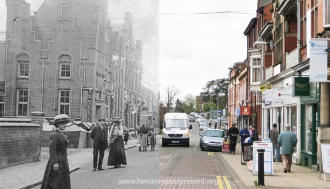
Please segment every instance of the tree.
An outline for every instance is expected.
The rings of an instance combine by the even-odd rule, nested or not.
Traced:
[[[228,101],[228,96],[227,98],[228,92],[228,84],[226,83],[227,79],[225,78],[221,79],[219,79],[208,81],[203,89],[205,96],[204,95],[203,102],[204,100],[204,98],[208,97],[212,93],[216,94],[216,98],[213,98],[213,102],[217,102],[219,106],[220,109],[223,109],[226,105]],[[206,102],[208,100],[206,99],[205,99]]]
[[[164,90],[165,93],[164,96],[166,107],[167,105],[168,112],[170,112],[172,106],[175,98],[179,95],[180,91],[173,86],[166,86]]]
[[[175,108],[174,111],[177,112],[184,112],[183,107],[183,103],[179,100],[181,99],[177,99],[175,104]]]
[[[194,112],[197,110],[193,107],[195,107],[196,103],[195,97],[191,94],[187,94],[184,98],[183,105],[184,112],[188,113],[193,112]]]
[[[210,102],[206,102],[208,103],[204,103],[203,106],[203,112],[210,112]],[[217,110],[217,105],[215,103],[211,102],[212,110]]]

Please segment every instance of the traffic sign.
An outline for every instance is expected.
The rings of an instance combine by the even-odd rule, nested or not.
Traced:
[[[222,110],[218,110],[218,113],[221,114],[222,112]]]
[[[217,110],[211,110],[210,114],[211,112],[210,119],[217,119],[218,115],[217,111],[218,112]]]

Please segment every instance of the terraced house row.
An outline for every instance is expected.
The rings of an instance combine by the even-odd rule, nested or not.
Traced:
[[[87,1],[75,0],[45,0],[37,11],[31,14],[31,5],[22,0],[7,0],[6,38],[0,44],[0,117],[31,117],[31,112],[38,111],[45,113],[45,117],[53,117],[58,114],[65,114],[85,122],[93,122],[101,118],[121,117],[128,127],[135,127],[144,123],[150,125],[154,124],[158,118],[158,95],[142,82],[143,73],[142,40],[134,39],[133,32],[133,15],[129,12],[123,12],[125,19],[120,23],[112,23],[108,15],[108,0]]]
[[[329,90],[330,30],[330,0],[258,0],[256,15],[247,25],[244,34],[247,38],[247,55],[246,60],[232,64],[229,70],[229,92],[228,97],[229,125],[236,123],[241,129],[243,125],[254,125],[262,138],[269,138],[269,133],[273,123],[277,123],[279,132],[283,131],[286,125],[291,126],[291,130],[297,134],[298,142],[293,155],[293,163],[304,165],[322,172],[321,144],[330,142],[330,107]]]

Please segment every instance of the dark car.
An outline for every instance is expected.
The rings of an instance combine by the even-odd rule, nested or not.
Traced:
[[[225,139],[226,135],[224,130],[216,129],[208,129],[201,133],[200,134],[200,147],[202,151],[207,150],[213,150],[222,151],[223,140]]]
[[[189,122],[195,122],[195,117],[194,116],[190,116],[189,118]]]

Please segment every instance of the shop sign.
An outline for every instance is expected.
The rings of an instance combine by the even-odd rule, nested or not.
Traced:
[[[327,39],[319,39],[311,38],[310,41],[308,54],[310,54],[310,81],[313,82],[326,82],[327,80],[327,52],[324,50],[327,49]]]
[[[240,109],[240,114],[243,115],[251,115],[251,106],[241,106]]]
[[[293,77],[293,96],[309,96],[309,77]]]
[[[282,90],[278,90],[272,89],[266,91],[268,92],[267,95],[271,98],[275,98],[273,99],[277,100],[292,99],[293,97],[292,89],[290,88]]]
[[[260,92],[261,91],[266,91],[266,89],[271,89],[271,85],[259,85]]]

